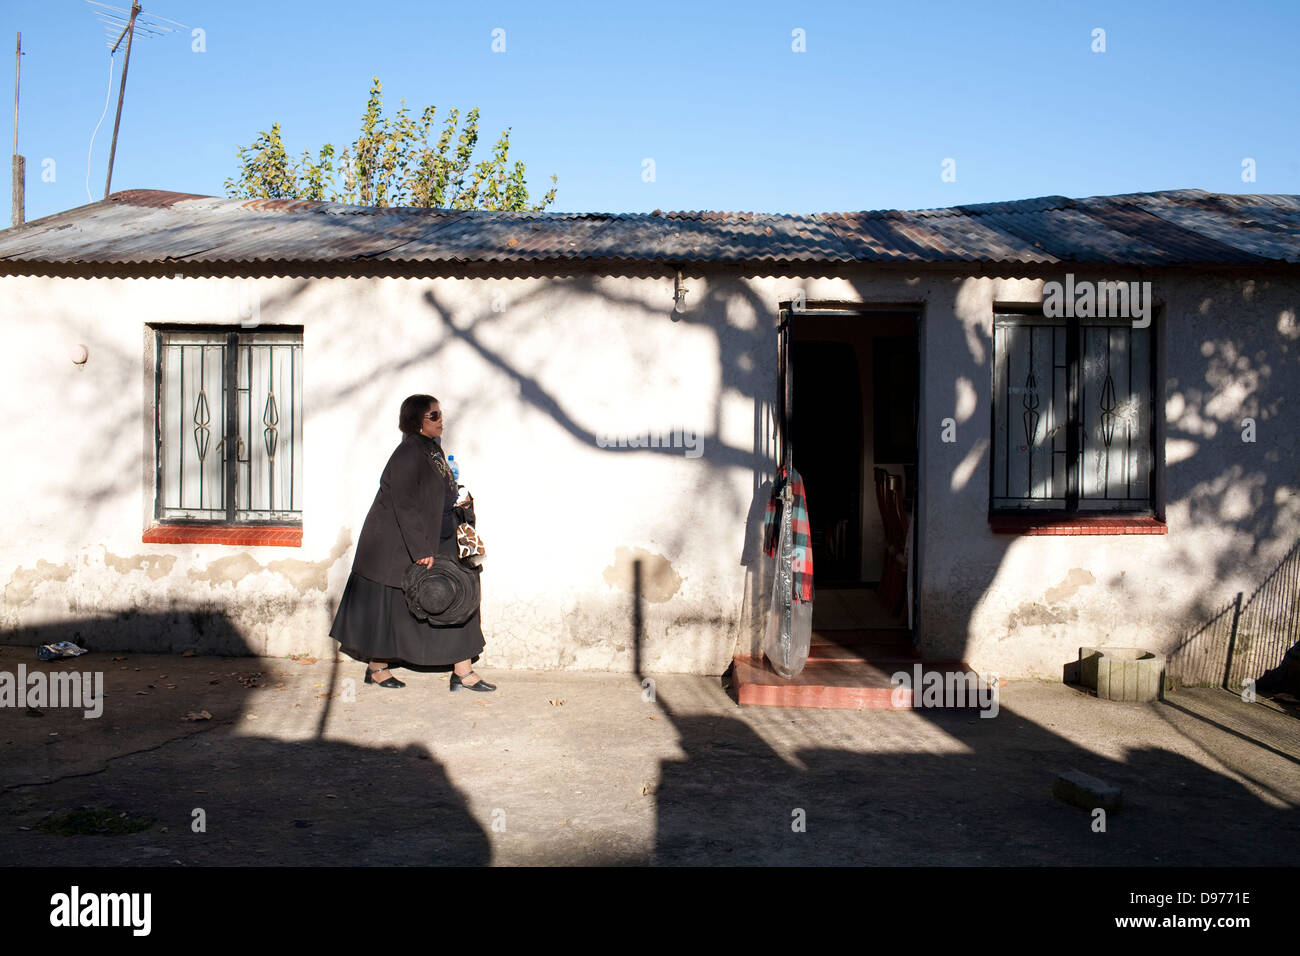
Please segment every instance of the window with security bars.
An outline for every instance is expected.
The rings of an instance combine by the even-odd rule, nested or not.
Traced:
[[[1051,319],[1036,315],[996,314],[994,336],[991,507],[993,513],[1053,512],[1074,515],[1093,513],[1152,514],[1153,510],[1153,353],[1151,328],[1133,328],[1131,320]]]
[[[303,350],[301,330],[184,330],[156,330],[156,518],[165,521],[186,522],[295,524],[301,522],[303,474],[302,433]]]

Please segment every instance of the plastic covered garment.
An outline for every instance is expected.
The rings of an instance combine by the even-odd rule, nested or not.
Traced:
[[[813,605],[811,600],[801,600],[795,586],[795,537],[793,527],[794,495],[791,481],[785,481],[780,496],[780,515],[775,552],[776,562],[771,610],[768,617],[763,646],[764,653],[775,672],[786,680],[795,677],[804,669],[810,650]]]

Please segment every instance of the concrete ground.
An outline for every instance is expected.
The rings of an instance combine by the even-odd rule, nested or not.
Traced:
[[[80,710],[0,708],[0,860],[10,865],[620,864],[1294,865],[1300,850],[1300,722],[1266,703],[1247,704],[1221,690],[1188,690],[1152,705],[1103,702],[1061,684],[1016,681],[1003,688],[997,717],[938,711],[840,711],[736,707],[719,677],[659,675],[647,690],[630,674],[479,670],[500,688],[495,694],[448,693],[447,672],[398,670],[408,687],[393,691],[364,685],[357,662],[91,653],[75,660],[41,664],[30,647],[2,647],[0,669],[103,671],[106,700],[101,718],[85,719]],[[1078,769],[1122,788],[1124,805],[1095,833],[1092,815],[1051,795],[1056,772]],[[135,832],[99,836],[93,823],[48,829],[78,807],[103,811]],[[212,719],[183,719],[205,710]]]

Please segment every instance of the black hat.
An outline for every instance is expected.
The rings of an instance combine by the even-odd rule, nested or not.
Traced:
[[[403,575],[403,591],[409,610],[415,618],[436,626],[455,626],[463,624],[471,618],[480,603],[479,569],[466,566],[452,555],[437,555],[432,568],[416,563],[411,564]]]

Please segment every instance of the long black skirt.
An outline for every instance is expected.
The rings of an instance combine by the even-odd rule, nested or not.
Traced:
[[[476,608],[471,618],[461,626],[435,626],[414,618],[408,609],[402,589],[369,580],[353,572],[347,581],[330,633],[346,654],[360,661],[380,660],[389,663],[403,663],[419,665],[447,665],[479,656],[486,645],[481,626],[480,609]],[[439,541],[438,555],[457,555],[455,537]]]

